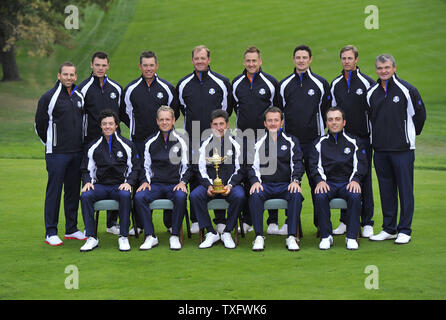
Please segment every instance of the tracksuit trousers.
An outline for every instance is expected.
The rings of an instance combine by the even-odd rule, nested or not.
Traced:
[[[373,226],[374,224],[373,218],[374,212],[374,201],[373,197],[372,176],[372,148],[370,142],[368,138],[358,138],[358,142],[359,146],[365,150],[368,163],[368,167],[367,174],[365,175],[361,184],[362,198],[361,223],[362,228],[367,225]],[[340,221],[346,224],[346,210],[341,208],[341,214]]]
[[[414,172],[414,162],[415,158],[413,150],[402,152],[384,152],[374,151],[374,165],[378,180],[382,211],[383,215],[383,230],[390,234],[395,234],[400,232],[411,236],[411,227],[414,211],[413,176]],[[400,199],[400,218],[397,226],[398,206],[398,194]]]
[[[155,200],[160,199],[168,199],[172,201],[174,205],[174,210],[164,210],[164,215],[168,211],[172,216],[171,220],[172,222],[172,235],[179,235],[186,209],[187,193],[180,190],[172,191],[176,184],[153,183],[151,186],[151,190],[140,191],[135,193],[134,200],[135,207],[138,213],[142,216],[144,228],[145,236],[155,235],[152,217],[152,211],[150,208],[150,203]]]
[[[46,190],[44,209],[44,216],[46,236],[52,236],[57,235],[57,227],[58,223],[62,189],[64,190],[65,233],[70,234],[78,231],[77,225],[81,176],[80,167],[82,159],[82,152],[74,152],[76,153],[50,154],[46,154],[46,169],[48,173],[48,180]]]
[[[115,200],[119,202],[119,212],[120,236],[128,237],[130,221],[131,199],[131,192],[118,189],[119,185],[108,185],[94,184],[94,190],[89,190],[81,194],[81,206],[87,237],[97,237],[94,218],[94,204],[96,201],[110,199]]]
[[[331,217],[329,201],[335,198],[341,198],[347,201],[347,209],[346,218],[347,232],[346,237],[352,239],[356,239],[358,233],[360,228],[361,198],[361,193],[353,193],[347,190],[346,188],[349,182],[338,183],[336,182],[327,181],[326,183],[329,185],[330,189],[327,193],[322,193],[314,194],[314,201],[316,214],[318,215],[319,229],[321,238],[326,238],[332,234],[332,226],[330,218]]]
[[[224,232],[231,232],[235,226],[239,215],[244,206],[246,199],[243,187],[239,185],[234,186],[228,196],[216,195],[210,198],[207,194],[207,189],[202,185],[198,185],[189,195],[191,211],[195,212],[198,219],[200,229],[206,228],[207,229],[213,229],[211,220],[207,206],[207,204],[210,200],[219,198],[227,200],[229,204],[228,211],[228,215]]]
[[[297,235],[297,229],[302,207],[302,203],[304,199],[301,193],[297,192],[291,194],[288,190],[289,183],[285,182],[283,183],[262,183],[263,191],[253,193],[249,198],[249,206],[252,218],[253,225],[256,235],[263,235],[263,226],[264,202],[269,199],[276,198],[284,199],[288,201],[287,213],[288,235]]]

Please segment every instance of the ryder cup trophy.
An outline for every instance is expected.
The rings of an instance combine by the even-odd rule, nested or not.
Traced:
[[[221,157],[218,152],[217,147],[216,149],[215,147],[214,152],[212,157],[206,157],[206,161],[211,164],[213,164],[215,169],[216,169],[216,177],[213,181],[213,186],[214,190],[212,191],[214,194],[218,194],[225,193],[226,189],[218,175],[218,173],[219,165],[223,163],[226,157]]]

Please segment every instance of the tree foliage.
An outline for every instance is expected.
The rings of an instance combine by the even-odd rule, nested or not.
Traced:
[[[16,80],[20,79],[16,65],[14,48],[20,40],[27,44],[27,54],[31,56],[39,56],[43,57],[52,53],[55,44],[60,44],[65,46],[69,45],[71,38],[64,25],[65,15],[65,9],[68,1],[56,0],[2,0],[0,11],[0,58],[3,69],[3,80]],[[93,4],[104,10],[108,9],[113,0],[77,0],[69,3],[78,7],[81,18],[85,8]]]

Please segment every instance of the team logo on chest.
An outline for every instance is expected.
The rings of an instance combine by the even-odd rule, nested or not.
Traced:
[[[118,151],[116,155],[117,155],[118,158],[122,158],[123,156],[123,155],[122,151]]]
[[[347,146],[344,150],[344,153],[348,155],[349,154],[351,153],[351,149],[348,147]]]
[[[282,151],[284,151],[288,149],[289,148],[285,145],[282,145],[281,148]]]
[[[400,101],[399,96],[394,96],[393,98],[393,102],[396,103],[398,103]]]
[[[110,94],[110,98],[113,99],[115,99],[117,96],[115,92],[111,92]]]
[[[164,96],[162,92],[158,92],[157,94],[157,98],[160,99],[162,99]]]
[[[174,146],[172,149],[173,154],[174,153],[177,153],[179,151],[179,147],[178,146]]]
[[[209,90],[209,94],[212,95],[214,95],[216,91],[215,90],[214,88],[210,88]]]
[[[308,95],[313,96],[315,93],[316,92],[312,89],[309,89],[308,91]]]
[[[261,95],[265,95],[266,91],[264,88],[262,88],[259,90],[259,94]]]
[[[364,91],[360,88],[359,87],[356,91],[357,96],[358,95],[361,95],[363,92]]]
[[[77,105],[80,109],[82,106],[82,105],[81,101],[79,101],[78,100]]]

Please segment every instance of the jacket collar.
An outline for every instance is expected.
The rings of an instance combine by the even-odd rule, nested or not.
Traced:
[[[208,79],[209,75],[209,72],[211,72],[211,67],[209,66],[207,71],[205,71],[199,72],[194,69],[193,73],[195,78],[199,81],[202,82]]]

